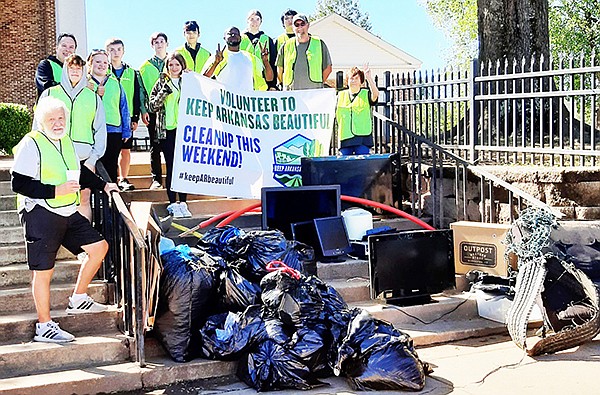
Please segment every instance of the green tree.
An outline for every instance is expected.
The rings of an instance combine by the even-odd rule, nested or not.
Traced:
[[[314,14],[310,16],[311,21],[322,18],[334,13],[350,21],[368,31],[370,31],[372,27],[369,18],[369,14],[360,10],[359,0],[318,0],[316,6]]]
[[[568,0],[556,0],[551,3],[549,11],[549,21],[551,52],[556,59],[582,53],[586,55],[590,55],[592,51],[597,50],[600,44],[600,0],[580,0],[576,1]]]

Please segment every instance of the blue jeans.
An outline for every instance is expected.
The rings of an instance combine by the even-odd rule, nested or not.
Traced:
[[[365,155],[370,153],[370,148],[364,145],[354,145],[352,146],[351,146],[340,148],[340,151],[342,155]]]

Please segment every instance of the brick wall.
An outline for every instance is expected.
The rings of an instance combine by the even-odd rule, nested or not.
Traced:
[[[0,75],[2,79],[0,83],[0,102],[10,102],[24,104],[32,107],[36,99],[36,91],[34,79],[36,67],[40,60],[55,52],[56,27],[55,4],[54,0],[13,0],[3,2],[0,23]]]

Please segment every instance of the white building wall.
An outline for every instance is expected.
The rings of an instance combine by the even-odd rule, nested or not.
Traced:
[[[74,34],[77,40],[77,49],[76,53],[86,59],[88,54],[87,41],[87,28],[86,23],[85,0],[55,0],[56,14],[56,25],[57,36],[62,33],[68,32]]]

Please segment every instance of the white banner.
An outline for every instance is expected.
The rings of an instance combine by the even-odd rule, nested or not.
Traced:
[[[300,157],[328,155],[334,119],[336,100],[334,89],[325,89],[294,91],[241,91],[195,73],[183,73],[176,140],[172,184],[172,189],[179,192],[230,197],[260,198],[262,186],[301,186]]]

